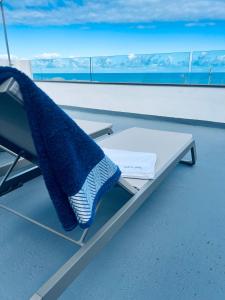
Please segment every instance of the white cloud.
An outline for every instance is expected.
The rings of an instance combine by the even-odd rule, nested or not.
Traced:
[[[185,24],[186,27],[205,27],[210,26],[214,26],[217,24],[214,22],[193,22]]]
[[[145,25],[143,23],[159,21],[185,21],[189,24],[204,24],[198,21],[207,21],[210,27],[210,21],[219,20],[225,20],[225,0],[179,0],[116,0],[112,1],[104,0],[83,0],[80,5],[76,1],[70,0],[36,0],[38,1],[30,0],[21,1],[13,0],[8,0],[5,6],[6,15],[8,23],[39,25],[63,25],[74,24],[97,23],[141,23],[140,27]]]
[[[8,55],[6,54],[0,54],[0,59],[6,59],[7,60],[8,59]],[[17,59],[19,58],[15,55],[10,54],[10,58],[13,59]]]
[[[220,63],[221,62],[225,63],[225,53],[224,55],[218,56],[217,55],[217,59]]]
[[[148,72],[153,71],[151,72],[174,70],[179,71],[183,71],[188,70],[189,54],[187,53],[162,54],[151,54],[147,55],[133,54],[132,53],[128,55],[109,57],[96,57],[93,61],[93,69],[97,72]]]
[[[131,52],[128,56],[128,59],[131,60],[132,60],[136,58],[136,55],[132,53]]]
[[[154,25],[145,25],[141,24],[134,27],[141,30],[144,29],[142,30],[149,29],[154,29],[157,27]]]
[[[225,51],[221,50],[217,50],[219,51],[198,52],[194,53],[193,60],[193,67],[192,69],[196,71],[208,71],[209,69],[213,69],[214,71],[223,72],[224,72],[225,62]]]
[[[62,58],[56,57],[58,58],[54,58],[36,59],[32,60],[32,68],[35,73],[40,73],[45,72],[50,73],[54,72],[67,73],[76,72],[85,73],[89,72],[90,67],[89,66],[90,61],[89,58]]]
[[[43,53],[35,56],[35,58],[42,59],[48,59],[59,58],[61,55],[59,53],[53,52],[51,53]]]

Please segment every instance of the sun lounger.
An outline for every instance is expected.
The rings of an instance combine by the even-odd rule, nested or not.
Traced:
[[[123,149],[134,151],[154,152],[157,154],[156,173],[156,178],[153,180],[127,179],[121,179],[119,184],[130,193],[130,198],[90,239],[85,242],[87,231],[84,232],[77,244],[80,245],[80,249],[32,296],[31,300],[40,299],[56,299],[84,268],[92,258],[113,236],[126,222],[135,212],[158,186],[161,182],[179,162],[189,165],[194,165],[196,161],[196,156],[195,143],[191,134],[187,134],[139,128],[132,128],[113,135],[99,143],[99,145],[106,148]],[[183,157],[190,151],[191,155],[190,161],[182,161]]]
[[[57,235],[70,241],[79,246],[79,250],[47,281],[43,285],[32,297],[33,300],[42,299],[57,299],[59,296],[83,269],[94,256],[113,236],[127,221],[159,185],[161,182],[179,162],[189,165],[194,165],[196,161],[196,156],[195,143],[191,134],[146,129],[142,128],[131,128],[116,134],[112,135],[98,143],[102,147],[113,149],[121,149],[133,151],[153,152],[157,154],[156,171],[156,175],[154,180],[127,179],[120,179],[119,184],[122,188],[129,192],[130,196],[128,201],[95,233],[89,238],[89,229],[85,229],[78,240],[70,239],[65,235],[39,223],[36,221],[10,209],[11,212]],[[18,113],[17,119],[13,120],[18,126],[17,136],[12,135],[12,131],[8,131],[0,130],[0,143],[7,149],[16,155],[15,161],[7,172],[0,185],[0,190],[7,182],[8,177],[20,158],[23,157],[35,164],[37,160],[36,153],[33,144],[28,125]],[[190,150],[191,159],[187,161],[182,160]]]

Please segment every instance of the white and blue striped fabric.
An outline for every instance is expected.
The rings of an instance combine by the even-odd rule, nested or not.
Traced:
[[[106,155],[91,171],[88,175],[82,187],[78,193],[69,197],[69,201],[72,208],[81,227],[84,228],[89,227],[93,221],[95,214],[96,206],[99,199],[98,195],[101,189],[104,185],[113,175],[117,173],[118,168]]]

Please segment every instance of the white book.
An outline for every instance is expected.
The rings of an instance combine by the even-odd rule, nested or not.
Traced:
[[[116,164],[118,165],[122,173],[122,177],[128,178],[147,179],[154,179],[155,175],[155,166],[157,157],[156,154],[157,153],[138,152],[124,150],[114,149],[103,148],[104,153]]]

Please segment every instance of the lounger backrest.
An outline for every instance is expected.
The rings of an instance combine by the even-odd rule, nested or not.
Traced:
[[[12,151],[17,153],[23,151],[23,156],[31,161],[35,163],[37,159],[36,151],[34,146],[28,121],[26,113],[24,109],[22,96],[20,92],[18,83],[12,77],[4,82],[0,86],[0,144]]]

